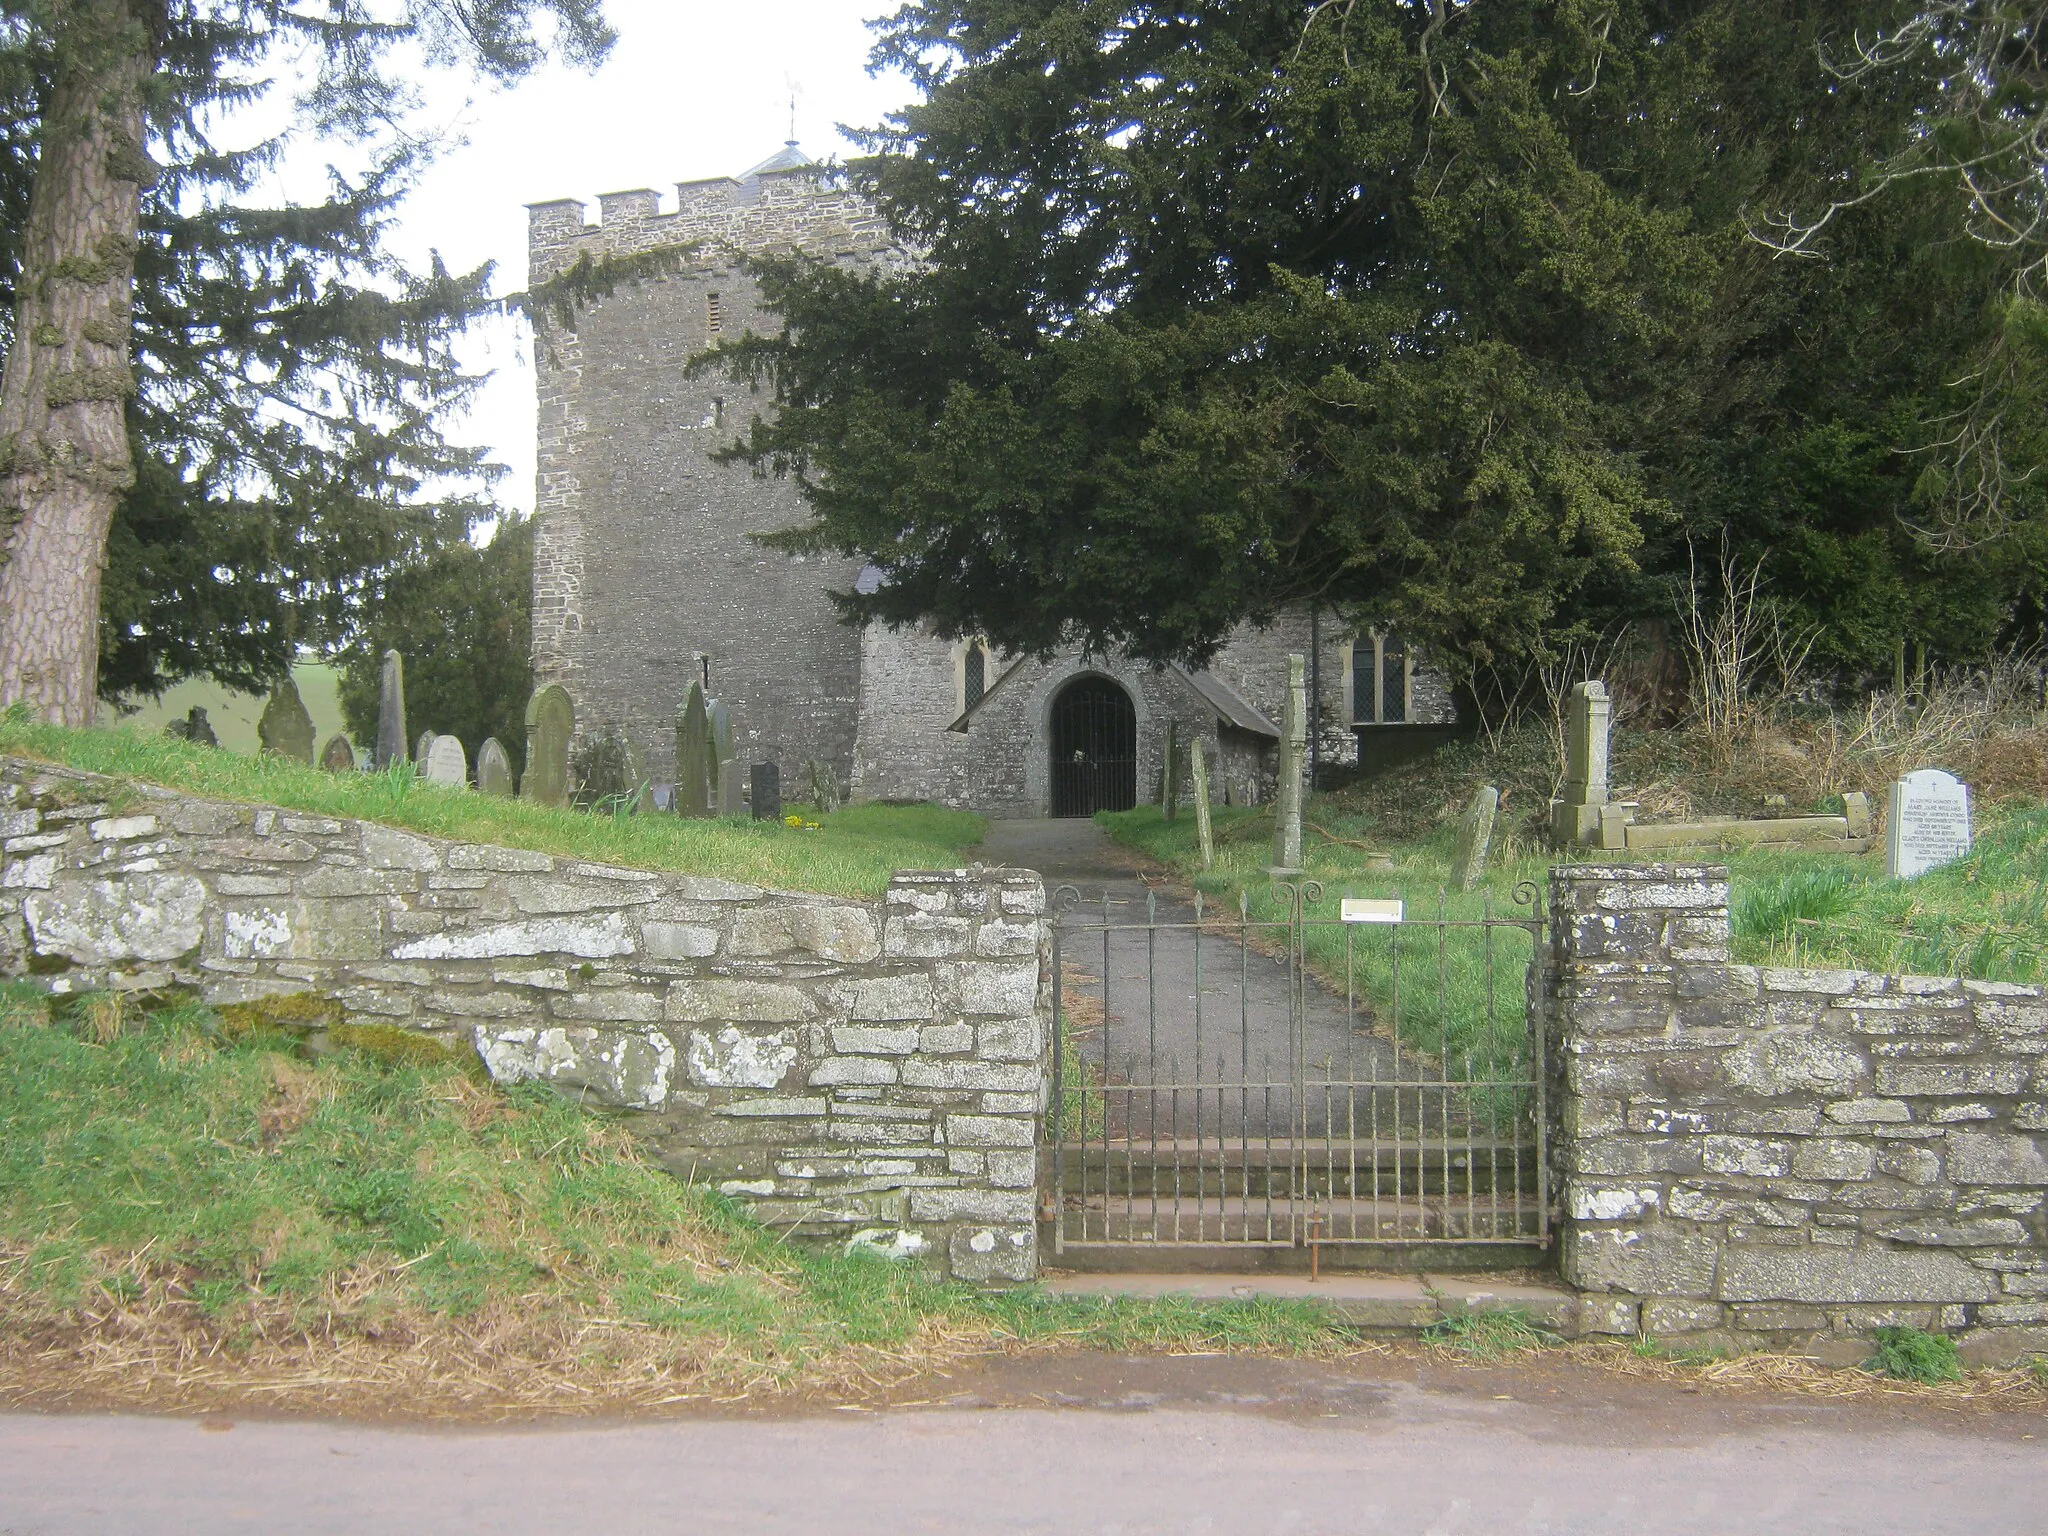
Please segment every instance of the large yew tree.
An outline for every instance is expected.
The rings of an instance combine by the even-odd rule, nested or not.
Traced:
[[[418,69],[451,65],[510,82],[555,53],[586,63],[611,44],[598,0],[0,0],[0,75],[11,161],[0,181],[0,211],[12,185],[24,207],[0,238],[15,292],[0,392],[0,707],[21,703],[57,724],[89,724],[100,692],[102,582],[117,512],[130,508],[133,542],[147,547],[154,517],[160,558],[208,574],[245,551],[205,547],[208,532],[237,527],[236,507],[253,499],[348,511],[330,483],[372,479],[381,501],[475,461],[445,451],[426,416],[460,390],[445,348],[448,331],[481,303],[480,282],[401,275],[375,252],[380,223],[419,156],[403,129]],[[208,135],[220,114],[259,95],[291,71],[301,130],[349,139],[373,168],[310,215],[235,207],[277,145],[225,152]],[[145,641],[138,685],[149,686],[158,657],[140,620],[125,626]],[[248,648],[222,652],[231,670],[252,671]],[[136,337],[156,307],[140,379]],[[128,593],[131,612],[148,608],[152,593]]]

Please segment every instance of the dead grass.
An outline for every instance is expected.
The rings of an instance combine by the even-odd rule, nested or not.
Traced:
[[[1959,1382],[1905,1382],[1855,1367],[1833,1367],[1806,1355],[1761,1352],[1724,1359],[1692,1359],[1670,1354],[1647,1355],[1623,1342],[1583,1342],[1569,1346],[1569,1354],[1599,1368],[1636,1379],[1729,1391],[1762,1392],[1837,1400],[1898,1400],[1960,1409],[1992,1407],[2015,1410],[2048,1410],[2048,1383],[2027,1367],[1966,1370]]]

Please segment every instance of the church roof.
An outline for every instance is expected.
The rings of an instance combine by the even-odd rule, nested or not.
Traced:
[[[1277,740],[1281,731],[1270,719],[1221,678],[1206,670],[1196,671],[1176,665],[1174,669],[1216,713],[1220,723]]]
[[[764,175],[801,169],[817,165],[815,161],[801,150],[795,140],[790,140],[780,151],[745,172],[740,179],[744,181],[752,181]]]

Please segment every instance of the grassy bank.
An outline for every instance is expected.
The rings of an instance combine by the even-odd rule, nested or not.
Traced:
[[[795,1390],[856,1395],[980,1352],[1039,1348],[1335,1350],[1352,1337],[1306,1308],[1272,1303],[1107,1305],[979,1294],[933,1284],[881,1259],[800,1250],[753,1224],[713,1192],[681,1183],[644,1160],[619,1122],[587,1113],[546,1090],[497,1090],[461,1061],[394,1061],[351,1049],[310,1060],[287,1037],[243,1033],[197,1005],[137,1018],[104,997],[71,1003],[63,1013],[18,984],[0,991],[0,1400],[182,1407],[232,1392],[276,1406],[423,1413],[578,1411]]]
[[[133,783],[153,783],[217,799],[276,805],[312,813],[370,820],[445,838],[488,843],[639,868],[709,874],[746,883],[842,895],[879,896],[895,869],[957,866],[963,850],[981,842],[986,824],[980,817],[931,806],[859,805],[810,819],[820,823],[816,831],[742,819],[693,821],[667,816],[616,818],[559,810],[429,784],[407,768],[379,774],[333,774],[275,757],[246,757],[188,744],[161,734],[125,729],[64,730],[0,718],[0,754],[36,759]]]

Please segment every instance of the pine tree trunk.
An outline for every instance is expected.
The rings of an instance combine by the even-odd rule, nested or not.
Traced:
[[[38,717],[69,726],[90,725],[96,709],[100,593],[108,533],[119,499],[134,482],[125,408],[136,387],[130,359],[131,306],[142,189],[152,172],[144,150],[143,87],[155,65],[158,7],[153,0],[75,0],[56,40],[58,71],[43,113],[40,150],[23,247],[15,327],[0,392],[0,707],[25,701]]]

